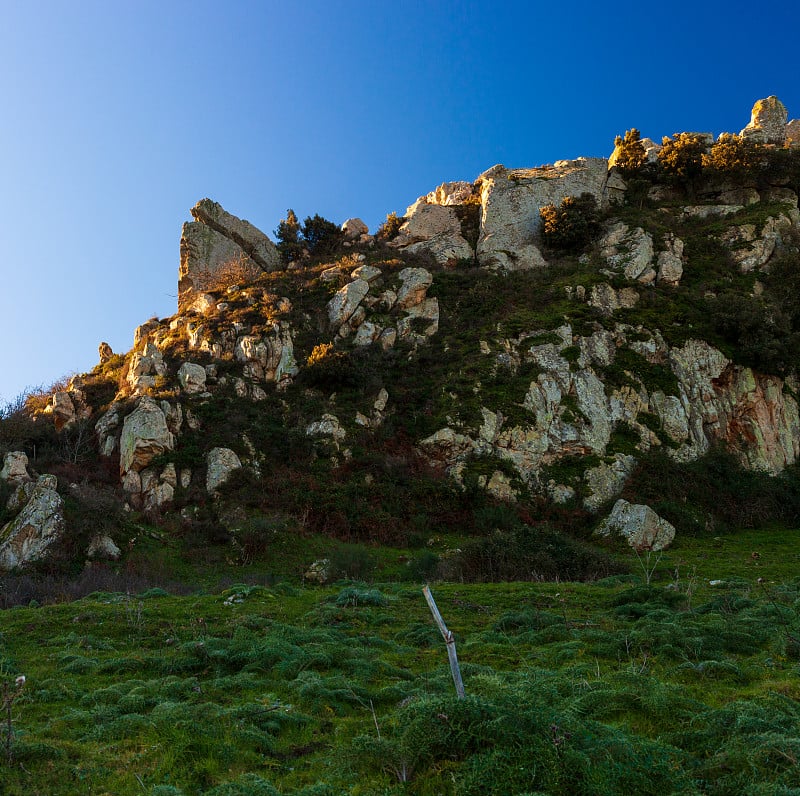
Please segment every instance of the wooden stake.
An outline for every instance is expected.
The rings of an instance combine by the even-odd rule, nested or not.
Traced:
[[[428,586],[423,587],[423,593],[437,625],[444,639],[446,646],[451,670],[458,698],[462,700],[465,696],[463,683],[457,658],[454,636],[447,628],[437,606]]]

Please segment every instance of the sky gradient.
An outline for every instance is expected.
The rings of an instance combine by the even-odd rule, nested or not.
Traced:
[[[289,206],[302,218],[318,213],[338,223],[353,215],[363,218],[371,229],[444,181],[473,178],[496,163],[522,168],[579,156],[608,156],[615,136],[634,126],[655,140],[678,131],[738,132],[748,121],[753,102],[774,93],[786,104],[791,118],[800,117],[797,47],[800,8],[792,3],[675,2],[669,5],[513,2],[230,2],[15,2],[0,0],[0,96],[3,104],[0,131],[0,246],[3,278],[0,293],[0,402],[97,364],[97,344],[106,340],[117,353],[131,348],[134,328],[155,314],[163,318],[175,313],[180,230],[193,204],[207,195],[271,235]]]

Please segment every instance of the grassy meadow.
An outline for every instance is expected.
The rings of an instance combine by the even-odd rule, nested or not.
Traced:
[[[457,701],[444,645],[423,598],[420,582],[382,580],[401,551],[383,551],[372,582],[342,581],[322,588],[268,575],[269,563],[228,570],[248,583],[215,583],[200,573],[196,592],[181,597],[155,587],[140,593],[96,592],[76,601],[11,608],[0,613],[0,660],[4,681],[18,698],[10,706],[12,736],[3,715],[0,793],[10,794],[231,794],[715,794],[785,795],[800,793],[800,553],[795,532],[777,528],[707,539],[685,539],[657,559],[617,553],[631,571],[592,583],[433,583],[432,589],[446,623],[455,634],[467,697]],[[27,682],[14,692],[13,680],[22,673]]]

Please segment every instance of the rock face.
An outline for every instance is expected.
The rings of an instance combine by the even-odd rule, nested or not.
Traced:
[[[164,411],[153,399],[145,397],[140,399],[137,409],[125,418],[120,443],[120,470],[123,475],[129,471],[140,472],[158,455],[174,448],[175,440],[167,425],[167,421]]]
[[[620,499],[615,504],[610,515],[598,528],[594,533],[604,536],[615,534],[623,536],[631,547],[640,552],[649,551],[659,551],[667,548],[672,542],[675,536],[675,528],[646,505],[632,504]]]
[[[608,165],[604,158],[580,158],[573,161],[560,161],[553,166],[534,169],[509,170],[497,165],[479,177],[482,209],[481,229],[477,247],[477,255],[481,265],[510,270],[541,267],[546,263],[535,241],[540,225],[539,209],[544,205],[560,203],[564,198],[589,193],[596,198],[600,207],[607,204]]]
[[[741,131],[741,135],[759,143],[764,143],[781,145],[785,142],[788,113],[786,108],[775,95],[759,100],[754,104],[751,114],[751,122]]]
[[[27,503],[14,520],[6,524],[0,531],[0,571],[8,571],[45,558],[53,544],[62,538],[65,528],[62,499],[56,490],[56,477],[49,475],[42,475],[38,480],[31,493]]]
[[[179,294],[179,307],[189,307],[205,289],[218,285],[251,280],[264,271],[273,271],[281,267],[280,256],[275,246],[266,235],[248,222],[226,212],[219,204],[204,198],[190,210],[196,221],[184,224],[180,243]]]
[[[392,246],[410,252],[429,251],[441,265],[455,265],[462,260],[472,260],[475,254],[474,250],[463,236],[461,223],[453,207],[439,204],[429,203],[427,197],[422,197],[406,211],[406,220],[401,227],[398,236],[391,242]],[[453,198],[448,195],[445,200]]]

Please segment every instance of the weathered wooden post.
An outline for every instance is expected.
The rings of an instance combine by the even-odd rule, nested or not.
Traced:
[[[458,662],[454,637],[451,631],[450,632],[446,626],[428,586],[423,587],[423,593],[431,611],[436,624],[441,632],[446,645],[450,666],[458,698],[463,700],[465,693]]]

